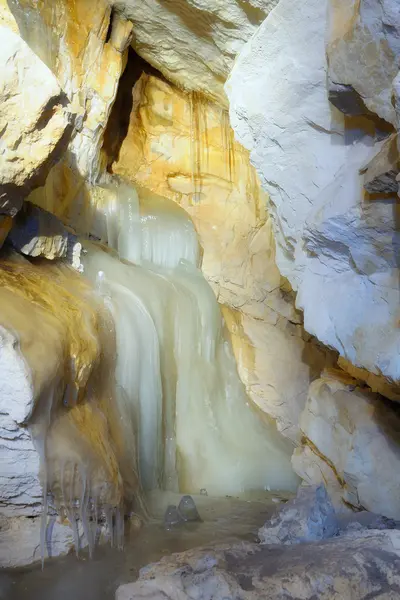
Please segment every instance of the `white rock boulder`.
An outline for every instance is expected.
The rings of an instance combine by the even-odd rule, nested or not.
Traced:
[[[263,187],[269,192],[277,247],[277,265],[297,292],[297,306],[304,311],[305,329],[327,345],[334,348],[351,363],[394,381],[400,381],[400,364],[397,358],[400,348],[400,337],[398,328],[399,302],[397,257],[399,240],[394,209],[396,197],[376,196],[372,202],[365,195],[362,176],[359,172],[381,148],[382,143],[375,143],[375,128],[366,120],[357,123],[347,120],[328,101],[325,44],[328,1],[310,0],[297,4],[289,0],[281,0],[239,55],[226,86],[230,102],[231,121],[237,137],[251,152],[251,158],[259,173]]]
[[[325,483],[336,508],[343,509],[347,506],[364,509],[396,519],[400,519],[400,506],[398,500],[400,492],[400,416],[396,407],[378,395],[359,389],[355,380],[338,378],[338,373],[331,372],[311,384],[307,403],[300,420],[300,425],[303,435],[302,445],[295,450],[292,461],[295,470],[306,482],[314,484]]]

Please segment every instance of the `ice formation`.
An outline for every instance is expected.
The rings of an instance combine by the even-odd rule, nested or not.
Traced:
[[[238,375],[230,344],[225,332],[218,304],[212,291],[198,267],[200,252],[196,232],[186,212],[171,201],[140,190],[138,194],[132,186],[121,182],[108,187],[104,207],[107,218],[108,243],[115,248],[115,254],[88,243],[83,272],[96,285],[113,315],[116,329],[117,355],[116,377],[124,403],[131,407],[132,417],[138,420],[140,475],[145,489],[151,489],[158,486],[169,490],[194,493],[206,488],[209,494],[232,494],[269,487],[276,489],[294,489],[298,482],[290,466],[290,450],[271,424],[263,421],[251,405]]]
[[[74,532],[76,551],[80,545],[78,519],[91,549],[96,535],[98,516],[103,515],[108,521],[111,532],[117,531],[120,544],[123,530],[122,516],[126,503],[136,496],[140,497],[140,486],[137,474],[134,436],[130,441],[129,453],[124,444],[121,423],[129,422],[127,416],[117,409],[117,391],[114,384],[115,340],[113,323],[103,304],[82,277],[71,268],[43,261],[33,264],[17,255],[11,255],[8,260],[2,260],[0,272],[0,325],[13,332],[26,367],[21,369],[23,377],[13,382],[20,396],[13,397],[19,408],[20,414],[15,414],[16,422],[28,427],[40,458],[40,476],[43,492],[41,551],[44,558],[48,524],[48,509],[68,519]]]

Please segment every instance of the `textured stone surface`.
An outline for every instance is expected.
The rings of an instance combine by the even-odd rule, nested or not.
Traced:
[[[72,129],[72,114],[66,97],[54,76],[44,63],[37,57],[21,38],[5,27],[0,27],[0,69],[1,73],[0,100],[2,108],[0,116],[0,135],[1,139],[0,158],[0,213],[14,216],[21,206],[24,197],[33,188],[43,184],[50,169],[67,145]]]
[[[293,323],[283,318],[279,318],[276,323],[255,319],[225,305],[222,309],[224,319],[230,333],[239,374],[251,399],[264,413],[275,419],[278,430],[296,444],[300,443],[301,435],[299,424],[300,416],[304,407],[310,381],[314,380],[326,365],[334,365],[336,356],[317,344],[305,334],[301,325]]]
[[[0,465],[0,515],[3,520],[1,526],[6,532],[5,543],[10,544],[8,557],[1,544],[0,557],[8,565],[16,557],[16,564],[32,557],[40,539],[39,534],[33,547],[31,542],[40,529],[31,520],[42,513],[43,481],[47,482],[55,506],[68,508],[71,501],[82,497],[82,489],[89,489],[92,497],[98,496],[98,505],[119,506],[122,493],[122,483],[117,456],[123,453],[120,428],[115,413],[114,381],[107,375],[113,372],[113,329],[102,307],[91,294],[91,288],[79,275],[65,265],[55,265],[48,261],[41,261],[34,265],[15,252],[0,264],[0,443],[2,451]],[[25,548],[19,547],[24,541],[24,524],[29,523],[21,518],[30,518]],[[66,533],[59,538],[59,547],[66,549]],[[133,467],[127,476],[127,481],[135,471]]]
[[[295,5],[288,0],[281,0],[238,57],[226,88],[230,101],[231,120],[237,137],[251,152],[251,158],[259,173],[263,187],[270,193],[272,215],[277,246],[277,265],[298,292],[297,307],[304,309],[304,328],[323,342],[339,351],[342,356],[356,366],[396,381],[400,380],[400,370],[397,358],[400,342],[398,330],[398,268],[397,261],[399,237],[394,209],[397,197],[377,197],[370,201],[364,197],[363,180],[358,171],[380,150],[382,142],[375,144],[375,127],[370,121],[348,121],[330,105],[326,86],[325,31],[327,1],[311,0]]]
[[[364,176],[364,187],[370,194],[379,193],[388,193],[392,194],[397,192],[398,186],[396,178],[399,173],[399,159],[397,134],[394,134],[385,141],[377,155],[362,169]]]
[[[132,21],[134,31],[132,45],[139,55],[162,72],[167,79],[185,89],[199,91],[224,104],[226,100],[223,90],[223,85],[235,58],[243,45],[252,35],[271,9],[277,4],[277,0],[146,0],[138,3],[134,0],[122,0],[115,3]]]
[[[71,155],[66,164],[84,178],[94,176],[104,128],[112,102],[115,96],[118,81],[123,65],[123,52],[124,44],[118,18],[111,22],[112,17],[110,3],[106,0],[97,0],[71,3],[67,0],[55,0],[51,3],[32,0],[11,1],[2,8],[3,18],[13,19],[19,34],[55,75],[78,115],[76,126],[70,150]],[[125,32],[129,43],[129,28]]]
[[[28,202],[26,202],[22,210],[18,216],[15,224],[10,233],[9,238],[15,248],[24,254],[34,257],[41,256],[52,260],[56,258],[65,257],[67,253],[68,237],[68,232],[59,220],[52,214]]]
[[[71,223],[84,222],[87,197],[86,182],[95,180],[99,172],[100,151],[105,127],[117,89],[119,78],[126,62],[126,57],[132,31],[131,25],[123,17],[113,12],[108,0],[73,2],[66,0],[55,0],[50,3],[42,0],[0,0],[0,23],[19,34],[41,60],[46,64],[56,77],[77,115],[70,145],[62,160],[52,168],[45,185],[34,191],[29,198],[35,203]],[[30,98],[38,94],[30,86],[26,92]]]
[[[13,567],[21,567],[41,560],[40,541],[40,517],[33,518],[19,517],[11,519],[5,519],[0,517],[0,564],[2,568]],[[71,530],[68,525],[63,525],[54,517],[49,524],[46,542],[46,549],[48,556],[53,557],[68,553],[74,547],[73,535]]]
[[[399,69],[400,45],[400,7],[397,0],[382,0],[378,2],[371,0],[329,0],[330,13],[327,50],[329,66],[329,79],[335,84],[344,84],[351,85],[361,98],[369,110],[395,125],[395,113],[392,102],[392,86]]]
[[[332,372],[311,384],[306,406],[300,420],[300,425],[303,435],[303,445],[294,452],[292,463],[297,473],[308,483],[325,483],[334,504],[339,508],[343,508],[343,503],[374,512],[396,519],[400,519],[400,509],[398,501],[400,490],[400,416],[396,405],[393,406],[378,395],[359,389],[355,380],[340,378],[340,373]]]
[[[334,536],[338,531],[338,524],[333,506],[323,484],[318,486],[308,486],[300,487],[296,498],[290,501],[260,529],[258,533],[261,544],[296,544],[322,540]]]
[[[1,215],[0,218],[0,249],[3,244],[12,226],[13,220],[11,219],[13,218],[8,215]]]
[[[8,239],[17,250],[23,254],[29,256],[36,257],[40,256],[52,260],[59,258],[66,258],[74,267],[79,269],[80,265],[80,256],[81,244],[74,235],[69,232],[66,228],[54,215],[27,201],[16,218],[14,225],[9,235]]]
[[[40,332],[45,328],[45,316],[39,309],[33,310],[30,306],[30,320],[21,337],[12,331],[17,331],[19,320],[19,311],[28,309],[29,305],[12,296],[6,289],[1,292],[2,310],[2,325],[6,325],[10,332],[2,326],[0,330],[0,435],[2,450],[2,459],[0,463],[0,514],[7,516],[21,515],[32,516],[40,514],[43,494],[39,479],[39,457],[26,424],[32,414],[34,406],[34,383],[25,358],[31,359],[37,368],[35,375],[35,384],[39,393],[47,384],[47,380],[51,381],[57,368],[55,356],[46,360],[43,351],[45,341]],[[28,357],[23,357],[20,351],[21,343]],[[39,324],[42,318],[41,328]]]
[[[110,167],[113,172],[177,202],[188,212],[194,223],[203,249],[202,270],[223,308],[224,317],[230,333],[240,375],[252,400],[267,414],[276,420],[279,430],[294,441],[299,441],[299,417],[304,405],[309,384],[334,357],[316,345],[304,331],[300,313],[294,309],[294,295],[277,269],[271,219],[267,215],[268,199],[262,191],[246,151],[234,141],[227,116],[220,108],[196,96],[192,98],[169,84],[153,76],[143,75],[131,92],[133,99],[127,135],[122,142],[117,159]],[[106,233],[100,219],[96,219],[98,236],[105,238]],[[107,199],[94,198],[100,208]],[[113,131],[119,131],[118,122],[113,121]]]
[[[310,600],[315,597],[321,600],[365,600],[369,598],[379,598],[383,600],[394,600],[398,598],[400,582],[400,531],[376,531],[372,530],[352,533],[320,542],[287,546],[260,546],[245,543],[235,546],[198,549],[164,558],[160,562],[143,569],[137,582],[121,586],[116,592],[116,600],[132,600],[137,598],[183,600],[195,597],[200,600],[236,600],[240,598],[278,600]]]

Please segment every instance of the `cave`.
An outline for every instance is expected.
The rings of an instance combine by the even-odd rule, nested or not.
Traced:
[[[0,600],[75,600],[192,599],[357,600],[400,598],[400,360],[399,220],[400,14],[396,0],[303,0],[5,0],[0,3],[0,451]]]

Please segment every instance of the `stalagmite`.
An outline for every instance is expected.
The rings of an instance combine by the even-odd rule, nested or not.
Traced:
[[[108,189],[108,230],[113,232],[109,240],[121,257],[89,244],[83,266],[85,275],[98,285],[99,291],[112,311],[116,325],[117,353],[117,381],[138,420],[141,477],[145,487],[149,489],[158,485],[171,490],[194,493],[206,488],[210,494],[223,495],[270,488],[294,489],[298,481],[289,464],[290,450],[271,424],[263,423],[250,405],[237,373],[235,360],[225,333],[219,308],[213,292],[198,269],[200,253],[196,233],[187,214],[171,201],[139,191],[139,198],[131,186],[121,183]]]

